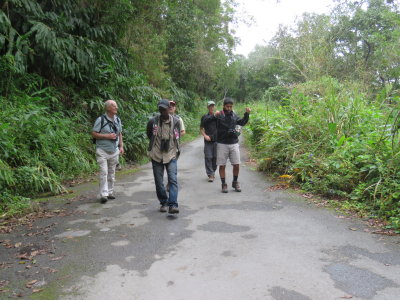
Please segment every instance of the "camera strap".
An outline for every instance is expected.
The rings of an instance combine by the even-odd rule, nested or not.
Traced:
[[[120,122],[119,118],[116,115],[115,120],[115,122],[112,122],[107,118],[105,114],[101,116],[101,126],[99,132],[100,133],[103,128],[108,125],[110,126],[112,132],[116,134],[117,134],[118,130],[118,129],[115,123],[116,122]],[[105,125],[104,123],[105,120]]]

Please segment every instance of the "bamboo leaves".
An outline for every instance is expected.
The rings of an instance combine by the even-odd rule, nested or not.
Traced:
[[[11,26],[11,23],[9,19],[5,13],[1,10],[0,11],[0,32],[4,34],[6,34]]]
[[[55,33],[50,27],[45,24],[41,22],[37,22],[33,21],[32,23],[33,25],[28,34],[33,34],[35,38],[35,40],[38,46],[44,50],[51,52],[51,51],[55,51],[59,50],[59,46],[57,38]]]
[[[13,0],[8,2],[8,10],[12,12],[8,16],[0,10],[0,51],[6,50],[6,54],[13,55],[16,69],[24,73],[28,68],[44,73],[48,76],[61,75],[66,78],[70,78],[78,82],[87,79],[92,78],[96,67],[95,61],[105,54],[119,51],[106,44],[111,41],[115,41],[112,26],[103,23],[96,17],[99,12],[91,5],[85,8],[78,7],[76,1],[51,1],[51,5],[43,1],[39,2],[30,0]]]
[[[13,171],[11,167],[5,162],[0,159],[0,189],[3,190],[12,185],[15,183],[15,180],[13,175]]]
[[[25,0],[8,0],[9,3],[13,5],[17,8],[19,8],[29,14],[33,15],[37,17],[41,17],[43,16],[43,12],[41,7],[38,2],[39,1]]]

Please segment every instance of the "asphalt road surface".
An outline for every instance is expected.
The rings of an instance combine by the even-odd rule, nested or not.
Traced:
[[[116,185],[117,199],[102,205],[95,198],[96,185],[88,184],[77,188],[81,194],[76,201],[59,200],[58,207],[74,213],[37,220],[31,228],[22,227],[10,234],[0,236],[0,240],[8,240],[10,245],[21,241],[17,248],[0,247],[0,262],[4,262],[0,270],[0,280],[8,281],[0,298],[16,297],[40,299],[203,299],[272,299],[276,300],[337,299],[400,299],[400,238],[372,234],[361,220],[350,220],[326,208],[319,208],[300,195],[280,190],[268,191],[272,183],[246,163],[246,155],[243,149],[239,180],[243,190],[240,194],[231,188],[232,167],[227,168],[228,193],[223,195],[218,175],[214,183],[207,182],[203,163],[203,141],[199,139],[184,146],[178,164],[179,200],[180,214],[176,216],[160,213],[150,164],[144,165],[137,173],[119,176]],[[25,245],[35,245],[41,252],[22,264],[15,257]],[[42,230],[43,234],[25,234]],[[32,279],[37,281],[29,286]]]

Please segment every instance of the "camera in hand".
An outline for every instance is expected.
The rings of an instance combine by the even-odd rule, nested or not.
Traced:
[[[234,137],[238,137],[241,133],[241,126],[237,125],[233,128],[228,129],[228,135]]]
[[[236,137],[239,136],[240,133],[234,128],[230,129],[228,129],[228,135],[232,137]]]

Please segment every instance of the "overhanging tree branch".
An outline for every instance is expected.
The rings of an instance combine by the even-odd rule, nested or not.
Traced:
[[[288,59],[280,57],[266,57],[266,59],[274,59],[281,60],[287,62],[292,66],[303,76],[306,81],[310,79],[308,77],[300,68],[300,67],[295,64],[295,63]]]

